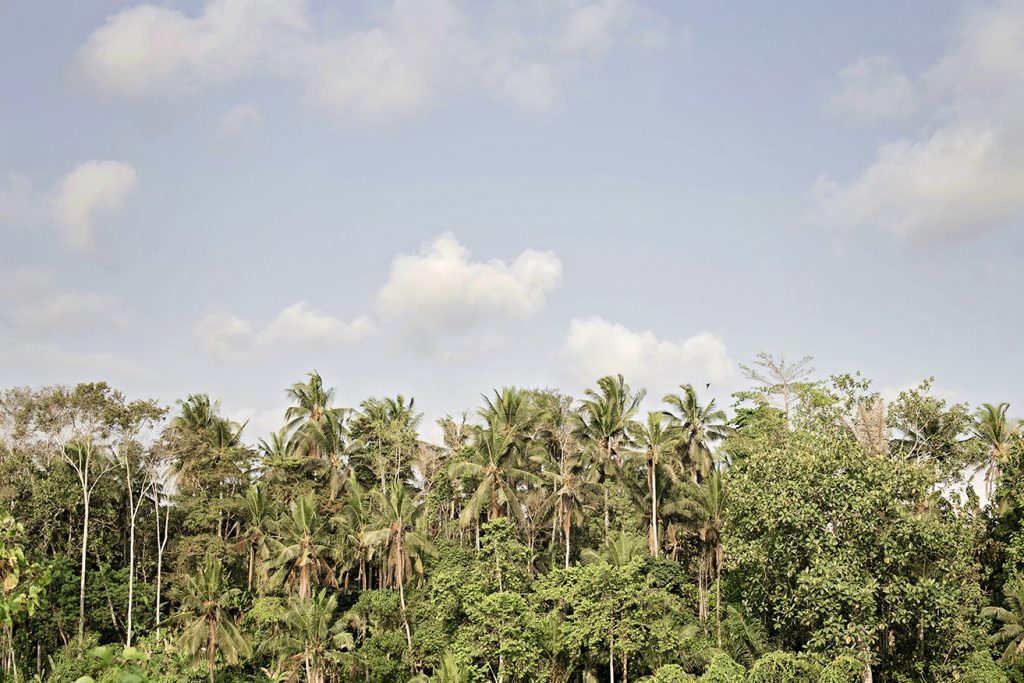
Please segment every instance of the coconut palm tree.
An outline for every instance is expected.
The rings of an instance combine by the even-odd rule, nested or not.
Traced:
[[[701,620],[706,619],[708,610],[707,589],[713,569],[716,581],[716,619],[718,644],[721,648],[721,572],[723,561],[723,549],[722,542],[728,498],[722,472],[717,471],[710,474],[701,484],[687,483],[680,498],[665,506],[666,514],[674,514],[684,517],[688,522],[688,526],[696,533],[705,549],[706,554],[700,566],[698,581],[701,594]]]
[[[699,401],[696,391],[691,384],[680,385],[681,393],[666,395],[662,400],[670,407],[664,413],[677,424],[681,432],[678,448],[682,463],[686,468],[693,483],[697,483],[714,468],[714,447],[728,436],[734,430],[729,425],[725,412],[716,408],[714,398],[703,406]]]
[[[311,493],[299,497],[291,504],[287,515],[282,516],[274,526],[273,533],[269,543],[271,554],[270,565],[279,568],[272,578],[273,583],[284,582],[298,585],[298,597],[305,602],[309,600],[313,581],[324,581],[330,585],[336,585],[336,580],[330,563],[331,549],[321,541],[326,521],[318,512],[316,498]]]
[[[586,500],[597,486],[590,476],[582,453],[564,453],[559,462],[554,462],[546,451],[547,460],[542,474],[550,486],[552,491],[543,502],[542,511],[555,511],[561,523],[565,547],[564,558],[564,565],[567,569],[570,563],[571,533],[573,523],[582,524]]]
[[[996,405],[985,402],[977,412],[973,429],[974,438],[981,444],[984,450],[983,460],[976,471],[985,470],[986,497],[991,500],[994,481],[999,475],[1003,463],[1017,431],[1009,422],[1007,418],[1009,403],[1004,402]]]
[[[341,470],[341,458],[346,449],[346,431],[345,421],[348,413],[347,409],[333,406],[336,391],[332,388],[325,388],[320,374],[315,371],[308,373],[308,381],[295,383],[285,393],[295,403],[285,412],[286,428],[294,444],[295,452],[314,460],[321,460],[327,469],[332,501],[338,495],[343,477]]]
[[[411,633],[407,616],[404,586],[413,571],[422,575],[424,558],[434,552],[433,546],[425,534],[420,531],[418,523],[421,516],[422,505],[402,482],[392,482],[389,492],[372,491],[376,517],[372,530],[365,534],[366,543],[379,549],[384,564],[386,584],[398,586],[403,623],[410,657],[413,657]]]
[[[598,482],[603,487],[604,535],[606,546],[609,539],[610,518],[609,491],[609,478],[616,471],[618,454],[621,448],[628,444],[628,427],[645,395],[644,391],[632,392],[621,374],[616,376],[608,376],[599,378],[597,390],[587,389],[577,415],[576,433],[580,439],[591,446],[591,452],[598,469]]]
[[[197,575],[187,577],[185,585],[176,595],[181,605],[174,618],[184,624],[177,645],[197,662],[201,661],[205,653],[210,683],[214,682],[214,669],[218,653],[227,664],[234,664],[251,654],[251,648],[235,624],[230,612],[231,606],[241,591],[236,588],[228,587],[223,580],[220,561],[208,555],[204,566]]]
[[[513,514],[520,523],[524,522],[515,487],[521,482],[540,483],[540,477],[518,466],[522,459],[514,437],[502,429],[491,427],[477,427],[473,431],[474,460],[456,463],[448,470],[453,479],[471,477],[479,482],[463,509],[461,521],[465,527],[478,518],[486,506],[488,521],[493,520],[501,515],[502,506]]]
[[[1002,625],[998,631],[990,638],[995,644],[1006,644],[1003,655],[1003,659],[1009,662],[1016,661],[1024,652],[1024,580],[1018,579],[1004,586],[1003,593],[1006,607],[993,606],[985,607],[982,611],[983,616],[992,618],[997,623]]]
[[[650,507],[650,523],[649,544],[651,556],[658,558],[660,546],[658,534],[660,520],[658,507],[660,491],[658,483],[658,471],[673,454],[680,437],[680,430],[663,412],[649,412],[645,423],[634,423],[630,430],[632,443],[638,448],[637,454],[644,460]]]
[[[275,513],[273,500],[267,495],[265,487],[259,484],[252,484],[240,498],[244,512],[243,529],[240,540],[246,549],[248,558],[247,569],[247,591],[252,592],[257,562],[262,568],[269,558],[269,551],[268,540],[270,528]]]
[[[262,644],[260,651],[277,653],[280,659],[277,667],[279,671],[304,672],[303,680],[309,683],[324,683],[327,671],[331,663],[337,660],[340,652],[354,649],[354,640],[352,634],[345,631],[343,621],[336,618],[337,599],[335,595],[328,595],[324,589],[315,592],[307,603],[292,596],[282,617],[283,629]]]

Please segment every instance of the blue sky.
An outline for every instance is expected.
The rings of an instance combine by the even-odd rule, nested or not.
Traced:
[[[107,380],[132,393],[169,401],[200,390],[220,396],[228,413],[252,420],[253,439],[277,423],[287,385],[316,367],[348,405],[384,392],[414,394],[429,418],[476,406],[479,393],[509,383],[579,390],[599,374],[619,370],[657,397],[680,382],[709,383],[722,398],[743,383],[737,367],[762,350],[813,356],[820,373],[861,370],[889,394],[934,374],[941,392],[959,401],[1018,401],[1024,392],[1020,342],[1024,187],[1024,2],[746,3],[536,0],[489,4],[446,1],[203,0],[160,3],[4,3],[0,17],[0,385]]]

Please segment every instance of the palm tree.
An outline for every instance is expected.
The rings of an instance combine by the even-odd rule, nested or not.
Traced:
[[[270,540],[271,564],[279,568],[273,578],[274,582],[298,583],[298,593],[300,600],[307,602],[311,595],[311,585],[314,579],[326,581],[330,585],[337,585],[333,570],[328,560],[332,551],[321,541],[325,520],[318,514],[315,496],[308,494],[299,497],[290,505],[289,514],[282,517],[275,526],[274,535]]]
[[[651,518],[649,540],[650,554],[657,559],[659,555],[660,545],[658,536],[659,522],[658,500],[659,492],[657,476],[658,470],[663,464],[664,459],[672,454],[680,437],[679,431],[663,412],[648,412],[646,423],[637,423],[630,430],[633,443],[640,449],[639,454],[644,459],[649,497]]]
[[[549,457],[543,474],[550,484],[552,491],[543,502],[543,511],[556,510],[561,523],[565,546],[564,565],[567,569],[570,563],[571,533],[573,522],[581,523],[586,499],[595,485],[588,475],[588,469],[582,455],[575,453],[562,453],[561,462],[555,463]]]
[[[600,551],[585,549],[581,555],[584,563],[589,564],[607,563],[616,566],[625,565],[637,558],[644,556],[646,543],[642,537],[621,530],[612,538],[607,547]]]
[[[361,439],[366,453],[371,455],[370,469],[375,473],[380,483],[381,490],[385,490],[388,478],[396,481],[408,474],[409,462],[419,444],[417,432],[423,413],[415,412],[415,398],[406,399],[402,394],[393,397],[367,399],[360,406],[360,411],[352,425],[352,434]]]
[[[225,663],[234,664],[241,659],[251,655],[251,648],[235,625],[230,613],[231,605],[240,593],[239,589],[226,586],[223,581],[220,562],[212,556],[208,556],[203,569],[195,576],[189,576],[183,589],[178,592],[180,607],[175,618],[185,624],[179,639],[179,647],[197,662],[201,660],[205,651],[210,682],[214,682],[214,668],[218,651]]]
[[[978,471],[985,469],[986,497],[991,500],[993,481],[997,478],[1016,432],[1007,419],[1009,403],[1004,402],[997,405],[984,403],[976,414],[973,432],[975,438],[985,449],[983,462],[979,465]]]
[[[603,488],[604,506],[604,538],[607,546],[609,534],[609,475],[616,469],[618,451],[628,442],[628,427],[645,394],[644,390],[632,393],[621,374],[616,376],[608,376],[598,379],[598,390],[587,389],[578,413],[576,433],[586,443],[590,444],[598,467],[599,481]]]
[[[341,456],[346,449],[345,442],[347,409],[333,406],[336,391],[332,388],[325,388],[321,376],[315,371],[308,373],[308,382],[296,382],[285,393],[295,404],[287,409],[285,414],[286,428],[295,444],[296,452],[314,460],[322,460],[329,469],[330,496],[333,501],[340,489],[341,473]]]
[[[725,412],[716,408],[714,399],[702,406],[692,385],[680,385],[681,394],[668,394],[662,400],[671,408],[665,411],[666,415],[675,421],[682,433],[679,442],[680,454],[693,482],[697,483],[714,468],[714,447],[733,431],[729,424]]]
[[[328,596],[325,590],[315,591],[308,603],[292,596],[282,617],[284,629],[263,643],[261,651],[277,652],[282,657],[277,668],[282,671],[304,670],[304,680],[310,683],[323,683],[329,662],[337,659],[339,650],[351,650],[354,646],[353,636],[344,630],[344,622],[334,619],[337,608],[337,597],[333,595]]]
[[[247,575],[247,591],[252,591],[257,559],[262,567],[269,557],[268,536],[269,528],[273,520],[274,508],[273,502],[267,494],[264,486],[257,484],[252,484],[240,498],[245,515],[244,529],[240,538],[248,554]]]
[[[398,587],[404,628],[411,660],[413,654],[411,634],[406,609],[404,586],[409,576],[415,571],[422,575],[424,558],[433,553],[433,547],[426,535],[420,532],[417,524],[421,511],[421,504],[401,482],[392,482],[389,495],[379,491],[372,491],[377,518],[373,529],[366,534],[365,539],[368,544],[379,548],[384,561],[386,578],[390,579],[387,583]]]
[[[687,483],[684,489],[682,497],[666,506],[666,513],[680,515],[687,519],[690,527],[698,536],[707,553],[699,571],[699,586],[701,594],[701,620],[707,617],[707,588],[713,566],[716,580],[716,617],[718,646],[721,647],[721,572],[723,560],[722,538],[725,524],[725,513],[728,502],[727,490],[724,485],[723,473],[717,471],[710,474],[701,484]]]
[[[1007,643],[1003,655],[1004,660],[1010,662],[1014,661],[1024,653],[1024,580],[1018,579],[1004,586],[1003,591],[1006,607],[991,606],[983,608],[982,612],[983,616],[992,618],[1002,626],[990,639],[997,644]]]
[[[454,464],[449,471],[453,478],[471,477],[479,481],[478,486],[465,505],[461,520],[464,527],[478,519],[486,504],[488,521],[493,520],[500,516],[502,505],[513,514],[521,524],[524,520],[516,493],[516,487],[519,482],[539,483],[539,476],[519,467],[521,457],[514,438],[502,429],[477,427],[473,432],[473,442],[476,457],[474,461],[465,461]]]
[[[519,447],[523,447],[539,417],[538,412],[532,404],[530,392],[516,387],[504,387],[500,390],[495,390],[493,399],[483,395],[485,405],[479,412],[487,427],[501,431]]]

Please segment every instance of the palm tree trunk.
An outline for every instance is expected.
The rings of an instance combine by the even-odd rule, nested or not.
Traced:
[[[214,673],[216,654],[216,623],[212,618],[208,618],[208,669],[209,682],[214,683]]]
[[[652,548],[652,557],[658,558],[660,549],[658,537],[658,529],[657,492],[656,469],[656,463],[652,462],[650,466],[651,506],[651,535],[653,543]]]
[[[603,486],[604,527],[604,545],[607,549],[609,541],[609,499],[608,484],[606,480]]]
[[[300,582],[299,597],[304,603],[308,603],[310,598],[310,584],[311,580],[310,575],[310,568],[308,563],[302,565],[300,569]]]
[[[716,547],[716,613],[717,639],[718,647],[720,650],[722,646],[721,611],[721,579],[722,547],[720,541]]]

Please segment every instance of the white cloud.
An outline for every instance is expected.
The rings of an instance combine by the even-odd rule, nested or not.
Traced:
[[[511,260],[473,261],[470,252],[450,233],[444,233],[423,245],[419,253],[399,255],[392,261],[389,278],[377,294],[377,301],[382,313],[391,318],[401,318],[404,323],[418,330],[435,335],[452,335],[470,330],[485,320],[497,318],[525,318],[542,308],[551,293],[560,286],[562,279],[562,264],[553,252],[527,249]]]
[[[33,336],[37,333],[74,329],[112,323],[115,318],[112,298],[103,294],[57,289],[51,271],[28,267],[20,267],[0,275],[0,319],[21,336]]]
[[[172,93],[205,85],[222,83],[244,75],[258,68],[270,67],[275,50],[291,50],[289,38],[308,31],[303,0],[210,0],[196,18],[163,6],[143,4],[124,9],[108,17],[105,23],[91,34],[81,49],[74,67],[75,76],[108,92],[131,95],[155,92]]]
[[[359,341],[373,335],[375,331],[374,323],[365,315],[358,316],[350,322],[344,322],[330,315],[317,311],[304,302],[299,302],[282,310],[260,335],[262,339],[268,342],[282,340],[307,344],[327,344]]]
[[[634,29],[633,1],[606,0],[582,6],[550,5],[540,26],[523,24],[515,11],[495,13],[504,18],[500,26],[488,23],[489,13],[463,11],[453,0],[392,0],[363,27],[345,30],[311,30],[318,22],[311,18],[302,0],[209,0],[194,17],[163,6],[140,4],[112,15],[86,39],[71,70],[77,80],[101,91],[128,96],[156,94],[166,96],[251,75],[276,77],[298,85],[303,101],[341,120],[372,120],[400,115],[424,106],[452,89],[478,88],[531,109],[551,106],[559,83],[572,76],[583,57],[607,50],[618,36]]]
[[[262,118],[259,111],[253,104],[243,103],[233,107],[222,116],[218,129],[217,134],[221,139],[234,138],[244,138],[251,137],[260,127],[262,123]]]
[[[649,331],[634,331],[622,325],[596,317],[571,319],[563,350],[563,355],[569,369],[578,381],[586,383],[604,375],[621,373],[634,386],[660,387],[665,388],[688,382],[727,382],[735,376],[736,366],[729,357],[725,343],[718,337],[708,332],[702,332],[677,342],[662,340]]]
[[[878,146],[875,160],[852,181],[843,184],[824,176],[811,188],[815,203],[810,215],[817,224],[848,229],[872,225],[900,239],[920,244],[966,238],[1021,218],[1024,213],[1024,1],[1010,0],[974,8],[962,26],[957,41],[911,86],[930,107],[924,132]]]
[[[914,88],[910,80],[889,57],[873,56],[864,58],[845,68],[839,74],[840,90],[826,103],[830,111],[856,119],[867,121],[904,117],[912,113],[916,105]]]
[[[249,357],[259,349],[277,342],[287,342],[305,345],[325,345],[356,342],[372,336],[376,331],[374,324],[367,316],[357,316],[352,322],[346,322],[312,308],[306,302],[299,302],[285,308],[271,321],[261,329],[256,330],[250,322],[227,311],[217,311],[209,313],[200,319],[192,334],[212,356],[222,360],[235,360]]]
[[[1013,218],[1024,206],[1024,160],[1006,152],[998,130],[949,127],[938,130],[931,138],[918,142],[899,141],[882,146],[874,163],[852,184],[843,187],[822,178],[814,187],[818,208],[817,220],[822,224],[850,229],[863,225],[876,225],[888,230],[898,238],[913,242],[925,242],[970,235]]]
[[[117,161],[87,161],[76,166],[61,182],[54,201],[54,219],[64,240],[75,248],[91,247],[94,241],[95,220],[98,215],[117,211],[135,188],[137,177],[132,165]]]

